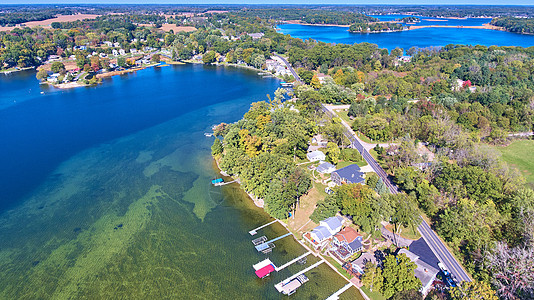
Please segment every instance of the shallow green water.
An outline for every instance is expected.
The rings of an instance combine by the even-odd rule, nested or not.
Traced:
[[[210,187],[210,180],[217,175],[210,154],[211,139],[203,136],[212,123],[233,118],[236,110],[241,110],[250,103],[250,99],[236,99],[202,108],[155,126],[87,148],[62,162],[33,190],[16,205],[0,216],[0,299],[281,299],[273,285],[316,261],[310,258],[305,266],[294,265],[264,280],[256,279],[251,265],[265,258],[254,250],[248,231],[271,220],[261,209],[255,207],[250,199],[235,184],[222,187]],[[310,280],[291,297],[295,299],[323,299],[343,286],[346,282],[326,266],[323,265],[307,273]],[[270,257],[275,264],[282,264],[305,252],[301,246],[290,238],[279,241]],[[279,224],[260,232],[270,238],[286,233]],[[342,295],[346,299],[356,297],[357,291],[353,288]]]

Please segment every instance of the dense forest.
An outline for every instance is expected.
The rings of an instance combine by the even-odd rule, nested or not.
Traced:
[[[503,17],[499,18],[496,18],[491,21],[491,24],[497,26],[505,28],[508,31],[517,33],[528,34],[534,34],[534,19],[530,18]]]

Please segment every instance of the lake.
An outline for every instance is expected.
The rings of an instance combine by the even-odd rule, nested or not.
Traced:
[[[309,38],[329,43],[335,43],[352,44],[365,42],[376,44],[381,48],[385,48],[391,50],[397,47],[407,50],[412,47],[419,47],[444,46],[450,44],[481,45],[489,46],[493,45],[502,46],[518,46],[527,47],[534,46],[534,35],[525,35],[501,31],[481,29],[463,28],[424,28],[399,32],[381,33],[370,33],[364,34],[348,32],[348,27],[334,26],[319,26],[292,24],[283,24],[278,26],[280,32],[284,34],[288,34],[295,38],[308,39]],[[469,19],[444,19],[441,21],[430,21],[437,20],[433,18],[419,17],[423,20],[416,26],[440,25],[459,26],[479,26],[490,21],[492,19],[473,18]],[[389,21],[407,16],[405,15],[388,15],[386,16],[373,16],[385,21]]]
[[[294,265],[264,280],[256,279],[251,265],[265,258],[254,250],[248,231],[271,220],[236,184],[213,188],[209,182],[218,175],[209,151],[214,138],[204,137],[214,123],[238,121],[248,109],[251,102],[263,100],[280,85],[277,79],[263,79],[254,72],[240,69],[197,65],[180,65],[148,69],[104,80],[103,84],[95,87],[61,90],[39,85],[33,70],[0,76],[0,235],[0,299],[207,299],[282,299],[273,285],[316,261],[312,256],[304,266]],[[324,299],[347,283],[324,264],[306,274],[311,279],[295,295],[300,298]],[[270,257],[275,264],[283,264],[306,251],[290,237],[279,241]],[[259,233],[271,238],[286,233],[281,225],[274,225]],[[343,295],[345,299],[358,297],[356,289],[352,288]]]

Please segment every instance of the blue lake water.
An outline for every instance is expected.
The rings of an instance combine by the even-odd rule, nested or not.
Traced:
[[[256,279],[251,265],[265,258],[254,250],[248,230],[271,220],[236,184],[213,188],[209,183],[217,174],[209,150],[214,139],[203,136],[215,123],[237,121],[248,109],[251,102],[263,100],[279,86],[278,80],[260,78],[255,72],[232,68],[182,65],[148,69],[106,80],[96,87],[61,90],[39,86],[33,70],[0,77],[0,238],[0,299],[281,299],[273,285],[317,260],[310,257],[306,266],[292,266],[264,280]],[[323,264],[307,274],[311,280],[295,294],[303,298],[323,299],[344,285],[345,281]],[[304,249],[291,238],[280,240],[270,257],[276,264],[282,264],[303,253]],[[260,233],[274,238],[286,231],[276,224]],[[343,295],[347,298],[358,297],[357,291],[351,289]]]
[[[278,26],[281,33],[290,35],[295,38],[308,39],[309,38],[329,43],[335,43],[352,44],[365,42],[369,43],[376,44],[381,48],[385,48],[391,50],[397,47],[407,50],[412,47],[419,47],[444,46],[450,44],[479,45],[492,46],[490,45],[505,46],[518,46],[527,47],[534,46],[534,35],[524,35],[500,31],[482,29],[460,28],[424,28],[400,32],[382,33],[372,33],[364,34],[348,32],[348,27],[332,26],[317,26],[293,24],[283,24]],[[475,19],[444,19],[444,21],[423,21],[415,25],[419,26],[436,25],[465,26],[479,26],[490,21],[490,19],[473,18]],[[386,16],[374,16],[382,20],[387,21],[403,17],[405,15],[390,15]],[[420,17],[423,19],[433,19],[431,18]]]

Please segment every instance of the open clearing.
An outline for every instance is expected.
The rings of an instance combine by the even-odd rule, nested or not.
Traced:
[[[508,147],[501,147],[497,146],[493,148],[502,153],[502,159],[510,165],[517,168],[526,179],[527,183],[530,187],[534,187],[534,140],[519,140],[512,142]]]
[[[50,27],[53,22],[68,22],[80,20],[90,19],[94,19],[100,16],[96,14],[77,14],[73,15],[59,15],[54,18],[44,20],[40,21],[32,21],[20,24],[27,27],[46,26]],[[11,27],[0,27],[0,31],[9,31],[15,28],[22,28],[22,26],[13,26]]]

